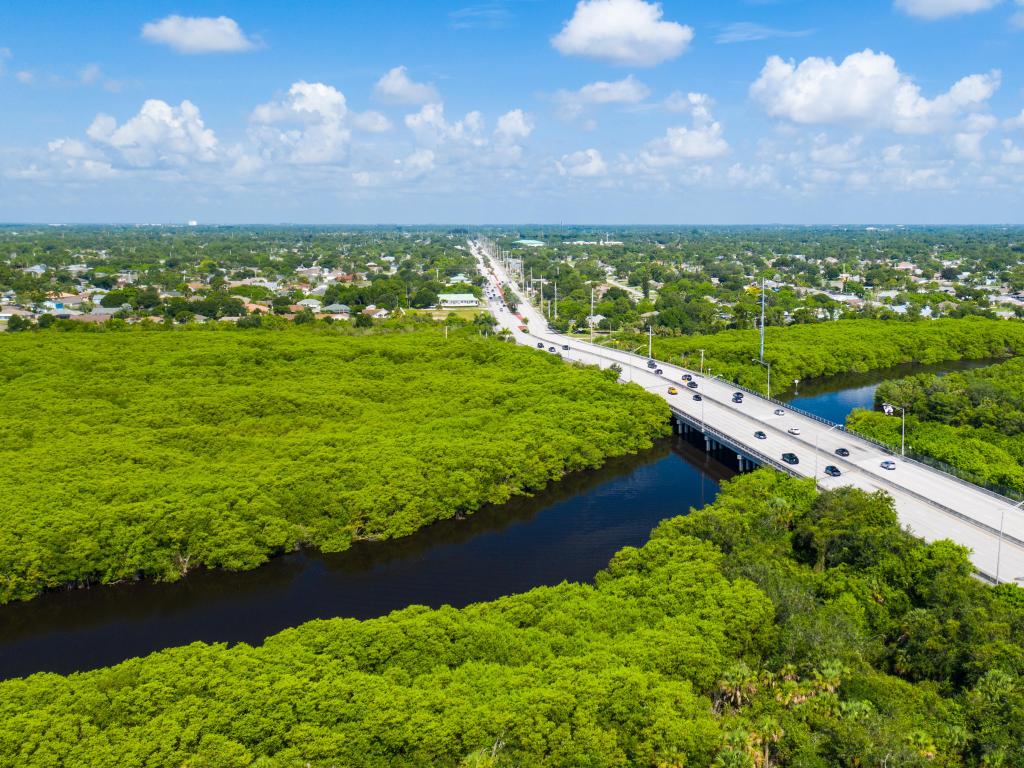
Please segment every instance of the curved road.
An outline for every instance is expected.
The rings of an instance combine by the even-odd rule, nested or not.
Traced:
[[[648,369],[645,358],[547,331],[547,322],[508,279],[499,263],[489,257],[477,241],[469,242],[482,273],[488,278],[488,305],[501,327],[510,331],[518,343],[534,347],[553,347],[566,359],[603,367],[618,364],[623,370],[621,377],[665,398],[671,407],[729,436],[734,442],[779,461],[783,452],[796,453],[800,463],[789,468],[800,477],[815,477],[820,488],[852,485],[868,491],[884,490],[893,497],[901,522],[916,535],[928,540],[948,539],[971,548],[973,565],[988,580],[995,581],[998,561],[999,580],[1024,584],[1024,513],[1011,502],[974,485],[900,457],[887,454],[877,446],[830,425],[783,407],[784,414],[777,416],[778,405],[748,392],[740,405],[730,401],[735,385],[660,361],[661,376]],[[528,320],[528,332],[518,330],[523,323],[505,308],[496,289],[503,285],[516,294],[519,314]],[[824,475],[824,467],[830,464],[837,466],[843,474],[837,478]],[[681,379],[687,373],[698,383],[698,390],[687,389]],[[882,469],[882,460],[895,460],[896,470]],[[840,457],[834,453],[840,446],[849,449],[850,457]],[[700,403],[691,399],[694,391],[702,394]],[[766,433],[766,439],[754,438],[756,430]],[[999,528],[1004,532],[999,556]],[[675,396],[668,393],[671,385],[679,391]],[[789,434],[792,427],[800,430],[798,435]]]

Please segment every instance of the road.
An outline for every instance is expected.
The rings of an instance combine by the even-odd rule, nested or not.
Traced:
[[[1002,497],[944,473],[888,453],[872,443],[844,432],[841,428],[782,407],[754,394],[747,394],[741,404],[732,403],[734,384],[671,364],[658,361],[659,375],[647,367],[647,358],[568,337],[548,330],[546,321],[509,280],[499,263],[485,254],[480,244],[472,240],[470,246],[481,271],[491,282],[487,304],[501,327],[511,332],[518,343],[533,347],[554,348],[563,358],[601,367],[617,364],[623,369],[620,377],[664,398],[672,408],[729,436],[734,443],[779,462],[783,453],[795,453],[800,462],[789,469],[799,476],[815,478],[822,489],[850,485],[869,491],[884,490],[893,497],[901,523],[916,535],[930,541],[948,539],[972,549],[971,560],[982,577],[995,581],[998,566],[999,581],[1024,581],[1024,512]],[[504,286],[516,295],[519,315],[526,319],[527,333],[518,329],[524,323],[503,306],[497,287]],[[692,376],[703,399],[697,403],[681,380],[684,373]],[[829,477],[823,473],[828,464],[839,468],[842,477]],[[882,469],[881,462],[895,460],[896,470]],[[846,447],[850,457],[837,456],[835,450]],[[758,430],[766,434],[763,440],[753,436]],[[669,393],[670,386],[679,390],[675,396]],[[1000,527],[1004,532],[1000,548]]]

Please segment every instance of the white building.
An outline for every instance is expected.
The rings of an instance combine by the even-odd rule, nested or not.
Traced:
[[[456,308],[479,307],[479,300],[472,294],[453,294],[444,293],[438,295],[438,305],[443,308]]]

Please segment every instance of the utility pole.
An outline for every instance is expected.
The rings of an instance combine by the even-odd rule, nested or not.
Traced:
[[[592,285],[591,292],[591,308],[589,321],[590,329],[590,340],[593,344],[594,336],[594,288]]]
[[[763,363],[764,357],[765,329],[765,278],[762,276],[761,299],[761,311],[760,334],[760,359]]]

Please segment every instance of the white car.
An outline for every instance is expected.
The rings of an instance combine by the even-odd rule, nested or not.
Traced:
[[[889,470],[896,470],[896,463],[891,460],[886,460],[882,461],[880,466],[884,469]]]
[[[795,426],[788,428],[788,431],[789,434],[797,436],[801,434],[801,431],[799,427]]]

